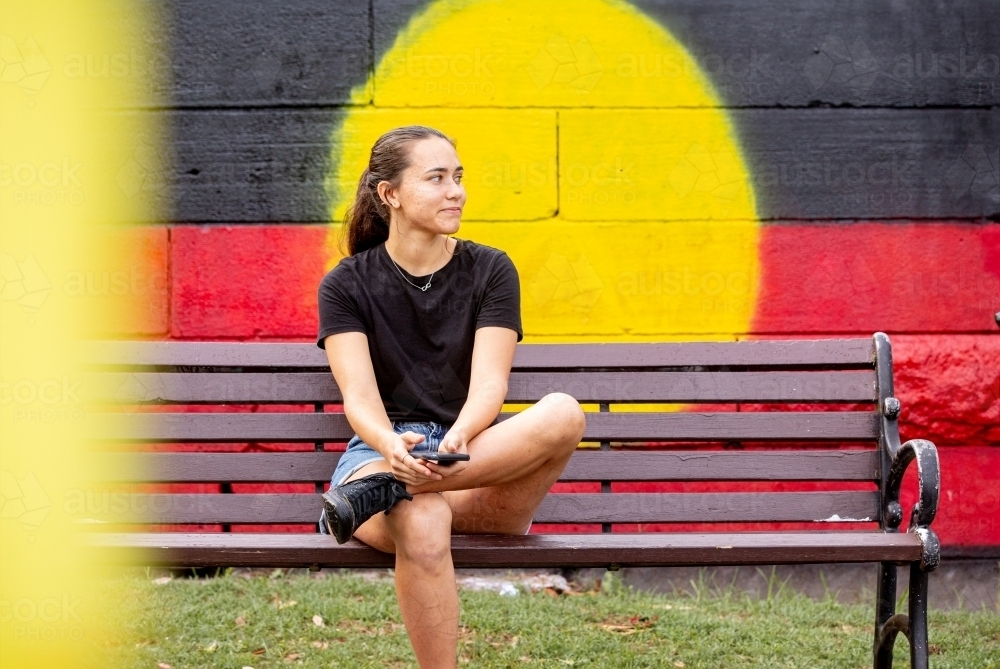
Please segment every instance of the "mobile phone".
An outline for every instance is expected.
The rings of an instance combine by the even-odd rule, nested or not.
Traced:
[[[415,457],[436,463],[442,466],[449,466],[458,461],[470,461],[470,455],[463,453],[439,452],[418,452]]]

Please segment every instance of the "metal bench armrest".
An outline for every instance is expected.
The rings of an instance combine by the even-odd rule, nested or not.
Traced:
[[[892,354],[890,341],[886,333],[878,332],[874,335],[878,406],[881,422],[879,445],[881,460],[882,527],[887,532],[896,532],[904,517],[899,499],[903,478],[910,463],[916,460],[918,477],[918,501],[913,508],[908,531],[919,536],[924,549],[919,569],[929,572],[937,567],[940,559],[940,548],[937,536],[929,526],[936,514],[941,486],[939,459],[935,445],[930,440],[912,439],[900,445],[898,420],[902,407],[894,392],[892,373]]]
[[[924,548],[920,566],[923,571],[930,571],[938,566],[940,555],[939,541],[935,533],[929,527],[936,514],[940,490],[940,466],[936,447],[932,442],[922,439],[913,439],[904,443],[891,453],[891,462],[883,495],[883,510],[886,527],[895,529],[901,524],[903,515],[899,500],[901,488],[905,473],[911,462],[916,462],[918,481],[918,500],[912,509],[908,531],[916,534],[920,537]]]

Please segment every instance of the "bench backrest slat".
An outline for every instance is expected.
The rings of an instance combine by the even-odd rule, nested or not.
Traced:
[[[602,451],[581,449],[575,453],[560,477],[560,481],[600,481],[613,472],[616,481],[663,481],[788,480],[875,481],[877,462],[874,450],[765,451]],[[199,453],[178,452],[168,453],[99,454],[97,470],[117,481],[140,482],[324,482],[329,480],[341,455],[337,452],[247,453]]]
[[[589,412],[583,441],[798,440],[873,440],[877,435],[877,416],[872,412],[843,411],[839,412],[731,412],[704,413],[620,412]],[[355,434],[344,414],[306,413],[131,413],[127,414],[106,414],[98,419],[89,418],[88,437],[118,441],[164,442],[334,442],[349,440]],[[502,413],[499,418],[504,421],[516,414]]]
[[[868,522],[877,515],[878,495],[873,491],[839,491],[832,492],[744,493],[675,493],[555,494],[546,496],[534,519],[538,523],[651,523],[696,522]],[[107,504],[91,509],[90,517],[103,522],[168,524],[225,523],[229,524],[316,523],[321,505],[320,495],[297,493],[267,494],[135,494],[109,500]]]
[[[515,369],[541,368],[726,366],[765,367],[798,365],[852,368],[871,367],[874,360],[874,344],[871,338],[842,339],[742,341],[736,342],[684,342],[648,344],[638,343],[538,344],[518,344],[513,365]],[[329,367],[325,352],[312,343],[150,342],[94,342],[88,346],[85,355],[90,364],[105,365],[216,367],[312,368],[324,370]]]
[[[850,370],[829,372],[792,371],[700,372],[511,372],[506,402],[533,402],[552,392],[565,392],[584,403],[602,402],[613,396],[618,402],[874,402],[876,380],[874,370]],[[88,373],[80,387],[89,400],[125,403],[329,403],[342,403],[343,397],[330,372],[298,373],[283,372],[267,373],[193,373]]]

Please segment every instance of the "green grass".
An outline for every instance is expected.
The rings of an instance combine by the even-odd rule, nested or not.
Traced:
[[[831,596],[820,602],[776,586],[767,597],[751,598],[730,589],[711,591],[702,584],[693,583],[695,594],[657,595],[626,589],[612,575],[592,592],[556,595],[544,592],[505,598],[491,592],[462,592],[462,627],[460,631],[460,667],[625,667],[748,668],[807,667],[811,669],[871,667],[872,605],[841,605]],[[175,579],[161,586],[153,583],[155,575],[138,569],[109,579],[107,587],[114,625],[122,634],[97,640],[92,649],[98,666],[156,668],[160,662],[173,667],[252,668],[281,667],[416,667],[400,618],[391,581],[371,582],[347,573],[244,574],[232,573],[209,579]],[[1000,669],[1000,616],[993,612],[931,611],[930,619],[931,665],[937,669]],[[909,666],[905,641],[901,636],[896,645],[896,669]],[[321,616],[323,627],[314,623],[314,616]]]

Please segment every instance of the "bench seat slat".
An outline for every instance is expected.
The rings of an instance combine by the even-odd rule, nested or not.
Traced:
[[[714,493],[677,493],[551,494],[545,497],[534,518],[538,523],[601,523],[720,522],[869,521],[877,515],[877,491],[848,491],[844,492]],[[134,522],[158,524],[216,523],[237,524],[314,523],[318,521],[322,503],[319,495],[302,493],[218,494],[136,494],[119,493],[108,495],[108,507],[93,510],[93,520],[108,522]]]
[[[765,367],[799,365],[857,367],[873,366],[874,344],[871,338],[844,339],[779,340],[724,342],[619,343],[551,344],[518,344],[512,366],[519,369],[538,368],[623,367],[736,366]],[[83,351],[89,364],[127,366],[179,366],[208,367],[329,368],[325,352],[310,343],[152,342],[123,341],[119,342],[93,342]]]
[[[669,522],[779,522],[840,520],[866,522],[876,519],[878,511],[878,492],[849,491],[845,492],[713,493],[603,493],[551,494],[545,497],[535,516],[535,523],[646,523]]]
[[[457,535],[452,537],[452,556],[456,567],[516,568],[601,567],[617,564],[626,567],[659,566],[781,564],[842,562],[919,561],[922,552],[918,536],[908,533],[854,532],[584,534],[508,536],[490,535]],[[226,566],[291,568],[308,566],[362,568],[393,567],[395,556],[375,550],[355,539],[339,546],[332,537],[316,534],[202,533],[170,533],[100,534],[85,535],[84,540],[101,551],[103,558],[119,563],[172,567],[197,567]]]
[[[611,471],[615,481],[755,480],[875,480],[877,472],[877,460],[875,451],[822,450],[818,451],[773,452],[751,451],[665,451],[649,452],[621,451],[595,452],[579,451],[574,454],[560,478],[563,481],[588,481],[607,480]]]
[[[875,402],[875,370],[856,370],[831,372],[797,371],[772,372],[511,372],[506,402],[534,402],[551,392],[565,392],[584,403],[620,402]],[[129,403],[341,403],[343,399],[331,373],[207,373],[107,372],[84,375],[80,394],[92,400]]]
[[[588,412],[584,441],[795,440],[875,440],[878,431],[877,415],[873,412],[722,412],[718,413]],[[246,413],[89,413],[86,419],[88,436],[95,439],[152,442],[237,442],[260,441],[295,442],[324,442],[347,441],[355,434],[343,414],[289,413],[254,414]],[[501,413],[500,420],[510,419],[516,413]]]
[[[560,477],[560,481],[601,481],[611,477],[617,481],[753,480],[876,480],[877,457],[874,450],[761,451],[592,451],[581,449],[575,453]],[[337,452],[260,453],[182,453],[163,453],[101,454],[95,470],[107,474],[109,480],[136,482],[310,482],[330,480],[341,454]]]

